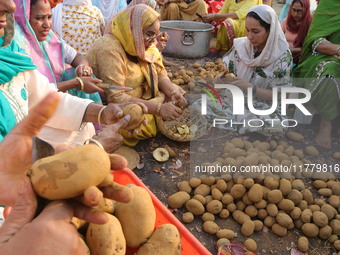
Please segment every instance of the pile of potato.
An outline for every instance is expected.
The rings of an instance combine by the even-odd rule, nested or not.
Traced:
[[[173,71],[175,72],[168,71],[168,76],[172,82],[173,83],[178,85],[182,85],[187,84],[194,79],[205,78],[214,78],[217,74],[225,72],[227,69],[224,64],[223,65],[222,59],[218,59],[214,62],[205,62],[203,67],[198,63],[196,63],[192,65],[192,70],[194,71],[188,70],[184,67],[186,66],[180,66],[178,71]]]
[[[273,233],[281,237],[285,236],[289,230],[295,227],[301,230],[306,237],[301,237],[298,241],[298,248],[304,252],[308,249],[308,237],[318,237],[331,243],[336,250],[340,250],[340,241],[337,236],[340,232],[340,184],[331,173],[320,173],[309,171],[302,167],[303,171],[270,173],[242,173],[238,171],[234,174],[226,174],[218,177],[212,176],[203,176],[178,183],[179,191],[168,198],[168,205],[173,208],[180,208],[185,207],[188,211],[182,215],[183,222],[188,223],[192,222],[195,216],[200,216],[204,222],[203,229],[208,233],[216,235],[219,240],[216,244],[221,245],[235,237],[234,231],[227,229],[221,229],[214,221],[216,217],[227,218],[231,215],[235,221],[241,225],[241,234],[249,238],[254,232],[262,231],[263,226],[270,228]],[[205,162],[204,165],[231,165],[236,167],[258,165],[291,165],[301,166],[312,163],[304,155],[319,155],[315,147],[308,146],[303,150],[298,150],[284,141],[274,141],[264,142],[258,141],[250,142],[237,137],[224,144],[223,153],[213,162]],[[315,198],[311,191],[305,187],[301,177],[311,178],[318,194],[326,199]],[[256,250],[256,243],[251,239],[246,246],[250,251]],[[291,137],[297,134],[289,134],[289,139],[302,141],[300,137]]]
[[[140,247],[137,253],[139,255],[149,254],[174,255],[181,254],[181,246],[180,235],[176,227],[171,224],[166,224],[159,226],[155,231],[156,213],[150,194],[143,188],[132,184],[126,185],[128,186],[133,194],[133,199],[128,203],[120,203],[108,199],[104,199],[98,209],[105,211],[109,216],[109,220],[106,224],[100,225],[89,223],[86,232],[86,236],[84,245],[87,246],[88,254],[95,255],[105,255],[118,254],[125,255],[126,251],[126,246],[133,248]],[[27,174],[30,178],[34,189],[37,194],[42,197],[51,200],[74,198],[83,194],[86,189],[92,186],[107,187],[113,185],[113,178],[110,168],[111,168],[110,157],[103,149],[95,145],[84,145],[63,152],[55,155],[37,160],[28,171]],[[72,221],[77,228],[82,227],[87,223],[74,217]]]

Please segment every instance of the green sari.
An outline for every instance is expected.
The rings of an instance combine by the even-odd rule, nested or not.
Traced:
[[[322,118],[330,120],[334,119],[338,116],[340,111],[339,107],[340,93],[340,61],[333,56],[322,54],[316,54],[313,51],[318,43],[325,39],[334,44],[340,44],[340,1],[328,0],[321,0],[314,14],[310,29],[306,38],[298,67],[295,69],[293,74],[294,78],[302,78],[300,79],[294,79],[294,85],[306,88],[313,94],[309,104],[314,106]]]

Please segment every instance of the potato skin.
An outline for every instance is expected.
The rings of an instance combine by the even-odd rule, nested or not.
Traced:
[[[96,224],[90,223],[86,235],[86,243],[90,249],[91,255],[110,255],[114,254],[121,255],[125,255],[126,249],[126,242],[123,233],[121,225],[117,218],[112,215],[108,214],[109,221],[105,224]]]
[[[187,193],[183,191],[180,191],[168,197],[167,201],[170,207],[177,209],[182,207],[190,198],[190,195]]]
[[[181,243],[180,236],[179,232],[175,226],[171,224],[166,224],[159,226],[145,244],[138,250],[137,255],[181,255]]]
[[[74,148],[65,151],[52,156],[43,158],[34,162],[27,174],[29,175],[34,189],[37,195],[50,200],[55,200],[71,198],[81,195],[88,187],[99,185],[106,177],[110,171],[110,159],[107,153],[99,147],[95,145],[85,145]]]
[[[146,242],[147,240],[152,234],[155,227],[156,215],[155,209],[151,198],[148,192],[143,188],[129,183],[128,187],[132,189],[134,196],[133,200],[128,203],[116,203],[115,214],[122,226],[123,231],[126,241],[128,247],[137,247]]]

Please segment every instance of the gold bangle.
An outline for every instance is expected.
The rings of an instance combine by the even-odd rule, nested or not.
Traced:
[[[158,103],[156,109],[156,114],[159,115],[160,115],[160,111],[161,109],[162,103]]]
[[[98,124],[101,125],[101,117],[102,113],[107,106],[105,106],[101,108],[98,114]]]
[[[91,139],[87,139],[84,143],[84,145],[86,145],[90,143],[91,142],[92,142],[98,146],[99,147],[103,149],[104,150],[105,150],[102,144],[98,141],[92,138]]]
[[[79,82],[80,83],[80,87],[79,91],[83,91],[84,89],[84,84],[81,78],[77,77],[75,77]]]

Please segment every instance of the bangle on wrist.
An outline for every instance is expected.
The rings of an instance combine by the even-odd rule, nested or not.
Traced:
[[[340,56],[340,47],[338,47],[336,51],[336,55]]]
[[[84,143],[84,145],[90,144],[90,142],[94,143],[95,144],[99,147],[103,149],[104,151],[104,148],[102,144],[97,140],[92,138],[93,139],[87,139]]]
[[[156,114],[159,115],[160,115],[160,114],[162,103],[158,103],[156,107]]]
[[[80,83],[80,87],[79,91],[83,91],[84,89],[84,85],[83,80],[79,77],[75,77],[79,82]]]
[[[253,85],[252,90],[252,95],[255,96],[257,89],[257,87]]]
[[[75,72],[77,72],[78,68],[81,67],[86,66],[83,64],[78,65],[75,69]]]
[[[97,121],[100,126],[101,124],[101,117],[102,113],[107,106],[105,106],[101,108],[98,114],[98,121]]]

